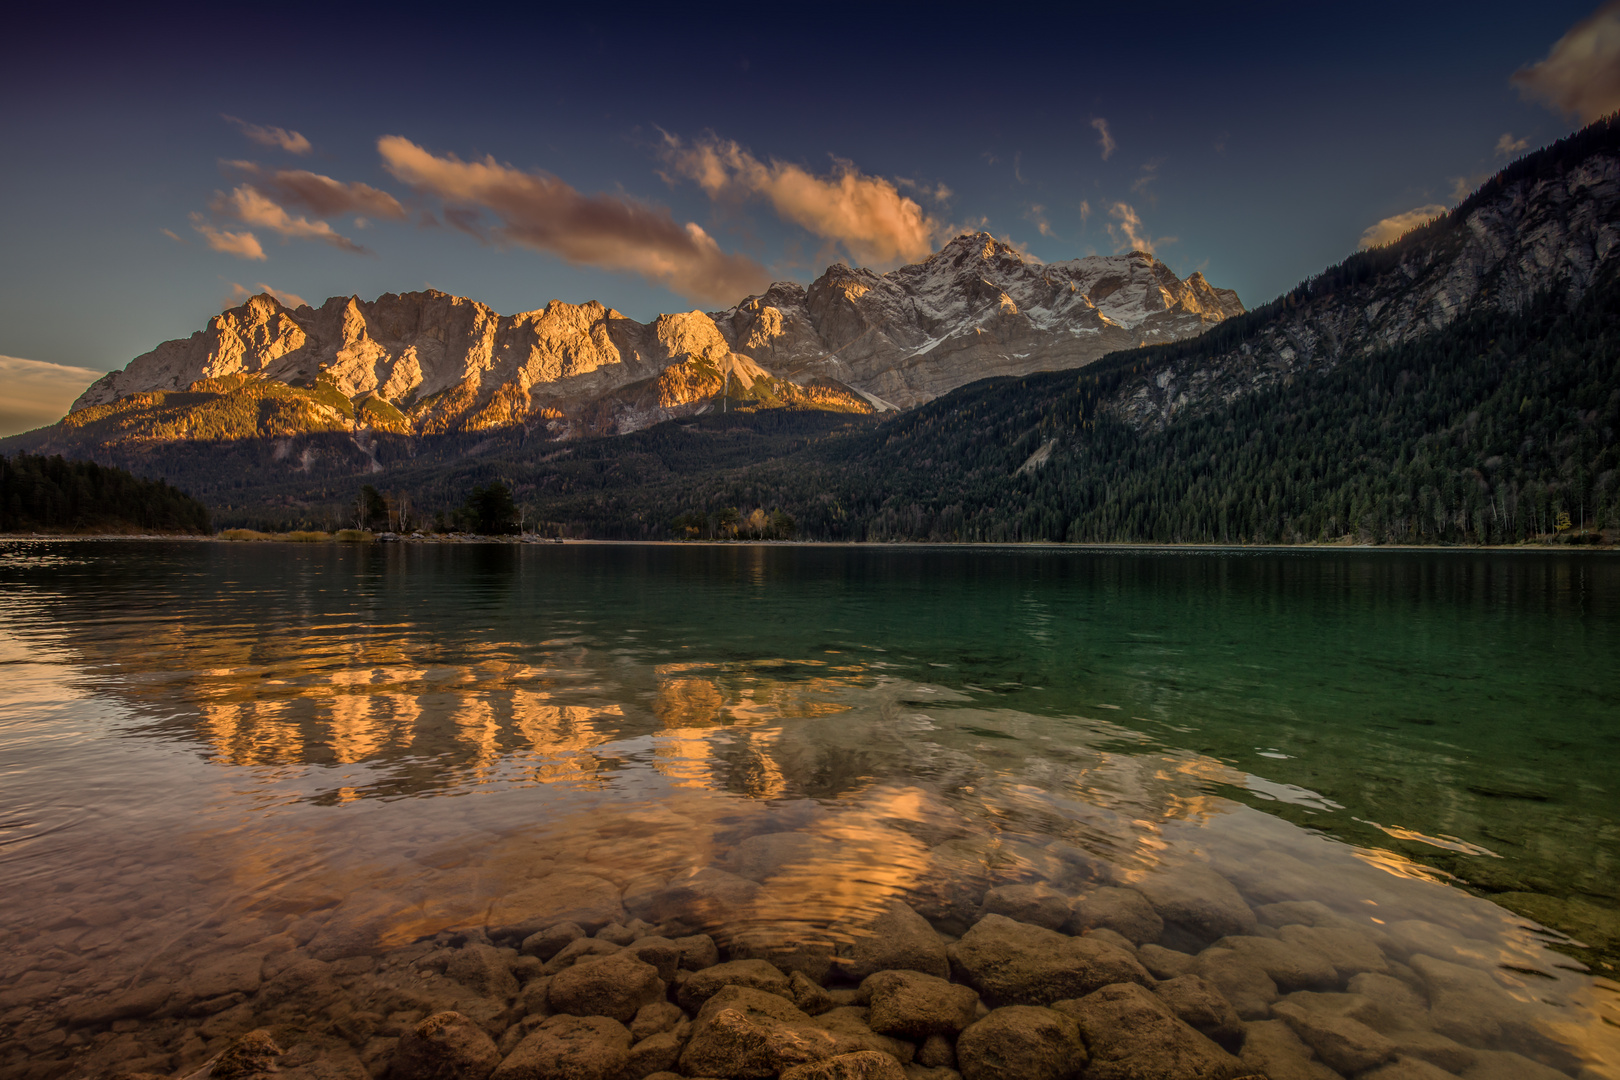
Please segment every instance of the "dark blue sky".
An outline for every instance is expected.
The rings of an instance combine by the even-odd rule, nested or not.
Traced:
[[[880,4],[664,9],[673,15],[577,4],[557,9],[380,8],[363,14],[288,5],[145,17],[127,7],[45,16],[13,28],[0,45],[0,354],[103,370],[204,325],[238,287],[257,292],[260,283],[317,302],[429,286],[481,299],[502,312],[597,298],[639,319],[661,311],[717,308],[752,280],[791,278],[807,282],[835,257],[885,267],[939,245],[952,228],[980,226],[1049,261],[1150,243],[1182,275],[1199,270],[1256,305],[1355,250],[1365,230],[1399,214],[1452,202],[1506,160],[1497,144],[1537,147],[1579,126],[1577,117],[1522,98],[1509,77],[1538,60],[1594,3],[881,6]],[[298,199],[275,174],[306,172],[386,194],[343,186],[341,211]],[[357,191],[385,212],[356,211]]]

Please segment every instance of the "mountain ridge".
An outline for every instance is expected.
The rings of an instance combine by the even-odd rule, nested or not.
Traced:
[[[1524,311],[1547,289],[1559,290],[1565,303],[1577,303],[1620,251],[1620,121],[1613,115],[1511,163],[1447,213],[1384,246],[1356,254],[1195,342],[1153,345],[1137,356],[1112,358],[1091,373],[1095,378],[1115,382],[1114,398],[1099,407],[1142,429],[1162,430],[1179,412],[1230,405],[1243,396],[1307,373],[1327,371],[1348,358],[1414,341],[1483,306],[1514,312]],[[1106,369],[1129,365],[1143,373],[1127,381],[1110,380]]]
[[[541,308],[506,316],[475,300],[431,290],[361,300],[354,295],[291,309],[264,293],[222,313],[190,337],[165,342],[94,383],[74,403],[63,425],[104,441],[188,436],[183,411],[202,404],[142,396],[196,393],[267,397],[265,382],[285,385],[268,427],[241,426],[242,436],[281,437],[295,432],[369,429],[414,435],[477,432],[515,424],[549,440],[622,433],[709,409],[785,407],[871,413],[909,407],[983,376],[1083,365],[1124,344],[1181,338],[1244,310],[1235,293],[1211,288],[1199,273],[1184,282],[1151,255],[1139,252],[1044,264],[983,233],[959,236],[926,261],[882,274],[835,264],[807,287],[783,281],[723,312],[670,312],[642,324],[596,301],[576,305],[555,300]],[[163,409],[167,422],[153,424],[152,409]]]

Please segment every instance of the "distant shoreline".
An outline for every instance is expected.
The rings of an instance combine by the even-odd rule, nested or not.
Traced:
[[[998,550],[1218,552],[1289,552],[1312,551],[1390,552],[1469,552],[1603,554],[1620,554],[1620,545],[1600,544],[1523,543],[1510,545],[1351,544],[1331,542],[1278,544],[1118,542],[1088,542],[1074,543],[1047,541],[1010,542],[747,540],[625,540],[564,538],[562,545],[603,546],[814,548]],[[248,540],[193,534],[0,533],[0,542],[71,542],[164,541],[211,542],[244,546],[273,543],[357,545],[357,541],[331,537],[319,540],[282,538],[273,534]],[[422,537],[400,537],[383,543],[430,545],[560,546],[555,539],[483,536],[467,534],[440,534]],[[359,541],[359,546],[378,544],[379,540]]]

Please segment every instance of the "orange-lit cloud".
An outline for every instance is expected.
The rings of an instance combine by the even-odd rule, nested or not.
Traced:
[[[250,184],[243,184],[234,189],[230,194],[218,196],[212,206],[216,213],[228,214],[245,224],[268,228],[286,239],[309,239],[322,241],[340,249],[356,253],[369,253],[366,249],[335,231],[327,222],[292,216],[282,207]]]
[[[486,209],[501,221],[494,238],[558,255],[573,263],[635,273],[690,298],[732,304],[743,296],[765,290],[771,278],[762,265],[744,256],[727,254],[697,223],[678,224],[666,210],[623,197],[604,195],[587,196],[553,176],[523,171],[489,158],[466,162],[453,155],[438,156],[400,136],[384,136],[377,145],[385,166],[398,180],[447,202],[446,219],[472,230],[477,213]]]
[[[202,235],[211,249],[233,255],[243,259],[263,261],[267,258],[260,243],[252,232],[235,232],[222,230],[209,223],[198,213],[191,216],[193,230]]]
[[[222,164],[227,173],[236,178],[249,181],[258,189],[282,204],[301,208],[321,217],[350,213],[388,220],[402,220],[408,212],[393,195],[361,182],[344,182],[306,170],[267,170],[250,161],[227,161]]]
[[[1524,97],[1537,99],[1562,112],[1576,115],[1585,124],[1620,109],[1620,0],[1610,0],[1595,13],[1577,23],[1555,43],[1543,60],[1518,70],[1510,78]]]
[[[1111,134],[1107,120],[1103,118],[1095,118],[1090,121],[1092,127],[1099,133],[1099,144],[1102,159],[1107,160],[1115,150],[1117,145]]]
[[[1160,158],[1142,164],[1140,174],[1131,184],[1131,191],[1136,194],[1146,194],[1151,202],[1157,202],[1148,190],[1157,177],[1157,170],[1162,164],[1164,159]]]
[[[1110,237],[1114,241],[1116,252],[1131,251],[1140,251],[1153,254],[1158,246],[1175,243],[1176,237],[1152,238],[1137,212],[1132,206],[1123,202],[1116,202],[1109,207],[1109,216],[1115,220],[1106,226]]]
[[[1528,140],[1524,138],[1515,139],[1510,132],[1501,134],[1495,148],[1496,155],[1507,157],[1523,151],[1528,148]]]
[[[1447,212],[1448,207],[1438,204],[1429,204],[1383,219],[1363,232],[1358,245],[1364,249],[1382,246],[1391,243],[1413,229]]]
[[[64,416],[75,399],[93,382],[105,373],[82,368],[0,355],[0,385],[4,385],[5,393],[0,399],[0,438],[53,423]]]
[[[1468,176],[1452,177],[1452,183],[1451,196],[1454,202],[1460,202],[1464,200],[1486,180],[1495,174],[1489,170]]]
[[[312,146],[308,139],[298,132],[272,126],[264,126],[253,124],[233,116],[223,115],[223,119],[238,126],[246,137],[254,142],[267,147],[276,148],[295,155],[308,155],[312,150]]]
[[[251,290],[236,282],[230,282],[231,291],[224,305],[227,308],[238,306],[256,294],[269,294],[285,307],[292,308],[307,306],[307,301],[297,294],[275,288],[263,282],[258,282]]]
[[[1030,221],[1036,226],[1038,233],[1042,236],[1050,238],[1056,238],[1056,234],[1051,227],[1045,206],[1040,204],[1031,204],[1027,209],[1024,215],[1025,219]]]
[[[916,201],[906,196],[888,179],[862,174],[851,162],[835,159],[831,176],[815,176],[799,165],[772,160],[762,161],[736,143],[709,136],[689,145],[673,135],[665,135],[664,157],[676,175],[695,181],[712,199],[760,197],[768,201],[779,216],[845,248],[859,262],[870,265],[922,259],[931,253],[941,227]]]

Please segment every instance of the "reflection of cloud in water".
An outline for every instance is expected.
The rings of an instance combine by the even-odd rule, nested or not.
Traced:
[[[1411,829],[1389,826],[1356,818],[1396,839],[1416,841],[1437,848],[1473,855],[1500,858],[1498,854],[1486,848],[1463,841],[1453,837],[1434,837]]]

